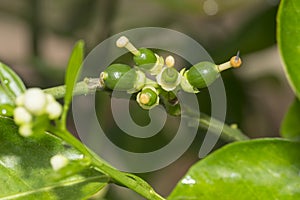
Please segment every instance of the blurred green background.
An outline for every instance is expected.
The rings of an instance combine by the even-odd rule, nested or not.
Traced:
[[[240,49],[243,64],[242,68],[227,71],[222,74],[226,89],[227,99],[227,117],[225,121],[229,124],[236,123],[250,138],[279,136],[280,123],[289,104],[293,98],[293,94],[289,87],[282,68],[276,44],[276,16],[279,0],[255,0],[251,1],[237,0],[134,0],[66,0],[57,1],[35,0],[2,0],[0,4],[0,59],[19,73],[28,87],[38,86],[45,88],[57,85],[63,84],[64,71],[72,48],[76,40],[83,39],[87,44],[87,53],[102,41],[114,34],[133,28],[150,26],[167,28],[179,31],[190,36],[204,46],[216,63],[225,62]],[[115,125],[108,105],[110,101],[108,95],[100,92],[97,96],[100,123],[114,142],[123,148],[138,152],[145,152],[161,147],[169,141],[176,130],[177,118],[169,117],[168,122],[160,135],[144,142],[125,136]],[[203,131],[199,130],[197,137],[190,149],[178,160],[170,166],[152,173],[138,174],[150,182],[161,195],[167,195],[190,166],[198,160],[197,155],[203,136]],[[106,199],[140,199],[137,195],[125,189],[114,186],[108,192]],[[140,109],[133,101],[131,107],[134,120],[139,124],[147,124],[148,120],[147,112]],[[205,90],[199,94],[199,100],[202,111],[210,113],[209,93]],[[70,129],[75,133],[72,123],[70,118]],[[221,140],[218,147],[225,143]]]

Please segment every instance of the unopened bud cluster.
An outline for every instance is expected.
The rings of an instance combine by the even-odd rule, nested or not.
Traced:
[[[41,126],[45,125],[45,124],[41,124],[35,123],[41,118],[46,118],[45,123],[49,122],[49,120],[54,120],[59,118],[62,112],[62,106],[55,100],[53,96],[49,94],[45,94],[42,89],[36,88],[30,88],[23,94],[17,97],[15,102],[17,107],[14,110],[13,116],[16,124],[19,125],[19,132],[22,136],[27,137],[32,135],[35,126]]]
[[[158,55],[151,50],[146,48],[142,48],[138,49],[131,44],[128,38],[122,35],[116,42],[116,46],[120,48],[127,48],[133,55],[133,60],[135,64],[133,68],[125,64],[113,64],[107,67],[100,75],[100,84],[106,88],[119,91],[126,91],[129,93],[135,93],[139,92],[137,95],[137,101],[142,108],[146,109],[150,109],[159,104],[159,98],[160,92],[170,92],[175,94],[180,90],[190,93],[197,93],[201,89],[206,87],[213,83],[220,75],[220,72],[233,67],[233,68],[240,67],[241,63],[241,60],[238,55],[231,58],[228,62],[218,65],[211,62],[204,61],[196,64],[187,70],[184,67],[179,73],[174,66],[175,64],[175,57],[169,56],[164,59],[163,57]],[[146,73],[148,76],[155,76],[152,80],[147,78]]]

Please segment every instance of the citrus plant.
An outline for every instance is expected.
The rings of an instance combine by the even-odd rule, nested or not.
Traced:
[[[222,64],[216,64],[205,61],[194,65],[189,68],[177,71],[175,67],[176,63],[173,56],[162,57],[152,50],[145,48],[137,48],[124,36],[120,37],[116,42],[117,47],[127,49],[132,53],[135,68],[123,63],[115,63],[109,66],[96,78],[87,77],[83,81],[75,83],[84,59],[84,41],[77,42],[70,57],[65,78],[65,85],[46,89],[34,88],[26,88],[20,77],[5,64],[0,63],[0,139],[0,199],[87,199],[102,189],[108,184],[116,184],[129,188],[147,199],[227,199],[300,199],[300,181],[299,176],[300,164],[299,143],[300,133],[297,125],[300,119],[300,68],[299,50],[300,40],[299,30],[300,20],[300,2],[296,0],[281,0],[277,21],[277,39],[287,76],[295,93],[295,101],[288,111],[282,125],[282,138],[266,138],[251,140],[236,127],[225,125],[217,120],[201,114],[201,118],[197,119],[202,127],[207,127],[211,123],[215,127],[223,127],[221,137],[231,143],[217,150],[194,165],[180,181],[168,197],[162,197],[146,182],[136,175],[119,171],[108,163],[87,147],[67,130],[66,121],[73,94],[78,95],[92,93],[97,90],[118,91],[133,94],[138,105],[145,110],[150,110],[160,104],[164,106],[169,114],[177,116],[184,114],[193,118],[193,112],[188,110],[181,114],[181,108],[189,105],[180,105],[176,98],[176,93],[180,91],[188,93],[197,93],[215,81],[222,71],[240,66],[242,62],[239,54]],[[61,97],[65,101],[62,106],[58,101]]]

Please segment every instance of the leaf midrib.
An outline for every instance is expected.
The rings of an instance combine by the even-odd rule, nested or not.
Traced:
[[[17,198],[33,194],[41,192],[48,192],[56,188],[68,186],[70,186],[86,182],[98,181],[100,182],[104,178],[108,179],[106,176],[102,175],[100,176],[91,177],[87,178],[77,179],[72,181],[62,182],[58,182],[58,184],[56,184],[32,190],[15,194],[9,195],[10,196],[1,197],[0,200],[8,200]]]

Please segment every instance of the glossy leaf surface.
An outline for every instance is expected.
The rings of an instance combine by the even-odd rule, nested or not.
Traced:
[[[64,112],[67,112],[68,110],[69,105],[72,99],[73,91],[74,88],[76,83],[77,78],[83,62],[84,50],[84,42],[80,40],[80,41],[77,42],[74,47],[70,57],[69,60],[65,78],[66,92],[64,99]]]
[[[282,0],[280,6],[277,18],[278,25],[277,28],[277,38],[281,55],[283,59],[286,72],[287,76],[294,91],[299,99],[300,97],[300,38],[300,0]]]
[[[249,141],[232,143],[218,150],[194,165],[177,185],[168,199],[176,200],[199,199],[213,200],[218,199],[227,200],[272,199],[282,199],[289,200],[300,199],[300,180],[299,176],[300,166],[300,143],[279,139],[262,139]]]
[[[281,125],[281,134],[283,137],[291,139],[300,141],[300,131],[299,127],[300,119],[300,104],[299,100],[295,99],[295,101],[294,101],[285,115]]]
[[[108,178],[102,174],[92,169],[85,169],[78,173],[58,180],[54,178],[56,174],[51,167],[50,162],[50,158],[57,154],[61,154],[70,159],[77,160],[83,156],[73,148],[67,145],[60,140],[53,136],[45,133],[44,137],[36,138],[33,137],[25,138],[18,134],[18,127],[16,127],[12,120],[8,118],[0,117],[0,186],[0,199],[20,199],[24,200],[39,199],[53,199],[57,200],[62,199],[85,199],[98,191],[107,184]],[[74,166],[71,166],[69,170],[71,172]]]

